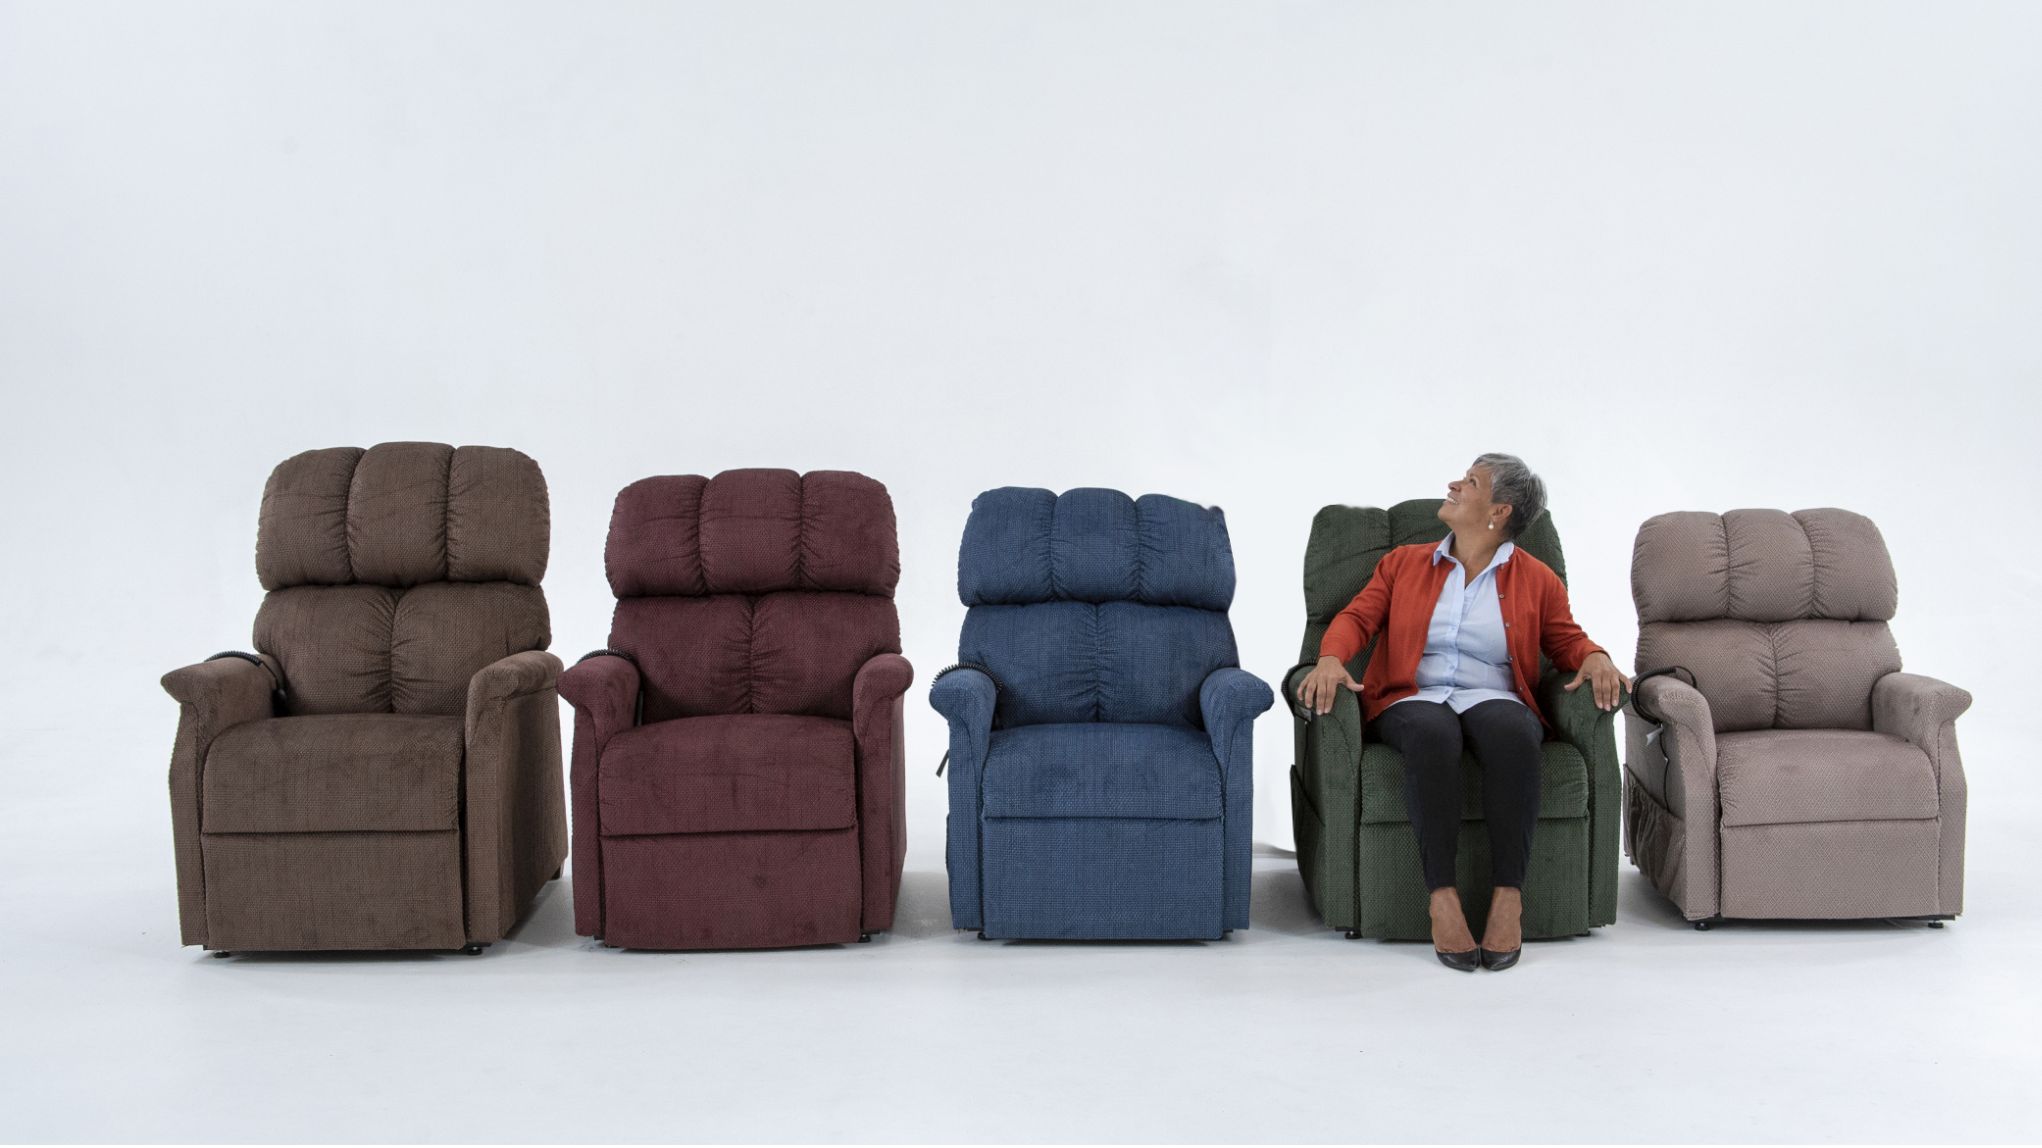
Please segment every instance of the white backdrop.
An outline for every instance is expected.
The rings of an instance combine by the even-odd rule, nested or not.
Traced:
[[[973,494],[1003,484],[1161,491],[1227,510],[1240,578],[1233,617],[1245,666],[1271,679],[1297,659],[1302,548],[1318,507],[1434,495],[1481,450],[1518,452],[1547,477],[1581,622],[1628,667],[1635,639],[1627,569],[1636,524],[1659,510],[1842,505],[1873,516],[1892,547],[1902,590],[1897,635],[1909,668],[1955,680],[1978,697],[1960,728],[1972,781],[1974,868],[2025,863],[2042,797],[2027,742],[2039,624],[2033,435],[2042,409],[2042,7],[2018,4],[524,4],[0,4],[0,384],[5,384],[0,635],[17,670],[1,698],[10,839],[61,843],[88,820],[137,837],[156,945],[175,935],[164,775],[176,713],[157,676],[250,636],[256,503],[268,468],[299,449],[407,438],[517,446],[539,460],[551,485],[553,648],[568,660],[605,642],[610,602],[600,559],[612,495],[635,477],[751,466],[860,469],[890,486],[901,523],[903,644],[918,673],[909,706],[911,869],[941,869],[943,731],[924,686],[956,651],[956,542]],[[1257,729],[1257,838],[1287,846],[1290,723],[1277,709]],[[0,887],[17,905],[52,895],[87,858],[56,843],[48,872],[11,874]]]

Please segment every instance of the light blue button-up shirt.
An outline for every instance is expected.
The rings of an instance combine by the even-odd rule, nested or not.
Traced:
[[[1523,704],[1515,691],[1496,581],[1497,572],[1516,551],[1512,541],[1502,543],[1490,564],[1469,584],[1464,566],[1451,554],[1452,533],[1437,547],[1432,557],[1433,566],[1444,560],[1453,564],[1430,619],[1426,644],[1416,674],[1417,693],[1394,704],[1415,700],[1446,703],[1458,714],[1489,700],[1507,700]]]

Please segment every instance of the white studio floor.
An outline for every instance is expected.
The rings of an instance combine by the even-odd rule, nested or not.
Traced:
[[[1266,847],[1257,861],[1253,928],[1225,944],[1075,945],[984,943],[949,929],[938,836],[918,825],[897,930],[869,945],[763,953],[664,954],[606,951],[573,934],[568,883],[551,885],[517,935],[482,955],[209,957],[177,945],[163,780],[168,724],[17,740],[3,827],[13,860],[0,877],[7,1040],[0,1043],[0,1135],[9,1140],[1635,1140],[2031,1140],[2041,1012],[2030,966],[2042,944],[2031,866],[2032,810],[1995,807],[1974,784],[1967,916],[1942,931],[1896,924],[1730,926],[1695,934],[1627,866],[1618,924],[1587,939],[1536,944],[1516,971],[1465,975],[1437,967],[1423,946],[1346,941],[1313,919],[1289,856]],[[1995,752],[1967,741],[1968,760]]]

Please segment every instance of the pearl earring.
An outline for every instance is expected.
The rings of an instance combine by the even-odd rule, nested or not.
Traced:
[[[1493,530],[1497,527],[1493,522],[1488,525],[1488,529]]]

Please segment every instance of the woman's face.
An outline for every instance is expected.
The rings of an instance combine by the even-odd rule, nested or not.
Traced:
[[[1439,517],[1453,531],[1466,538],[1491,534],[1489,527],[1493,522],[1499,533],[1511,508],[1494,504],[1492,500],[1490,467],[1475,464],[1462,477],[1449,483],[1446,497],[1438,512]]]

